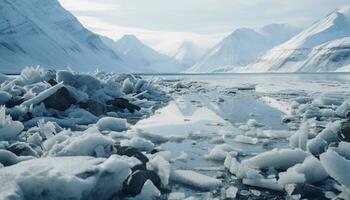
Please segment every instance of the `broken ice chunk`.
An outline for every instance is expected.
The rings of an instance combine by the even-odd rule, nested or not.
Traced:
[[[242,135],[237,135],[239,136],[236,136],[234,140],[237,142],[248,144],[253,144],[253,145],[258,143],[258,139],[256,138],[251,137]]]
[[[282,186],[278,184],[276,179],[243,179],[243,184],[258,187],[273,190],[278,191],[282,191],[283,189],[283,187]]]
[[[227,199],[228,198],[231,199],[235,199],[238,191],[238,188],[233,186],[231,186],[226,190],[225,194]]]
[[[292,166],[293,166],[298,163],[302,163],[310,154],[300,149],[283,149],[279,150],[275,149],[270,151],[262,153],[258,155],[248,159],[242,161],[242,164],[245,164],[249,166],[260,168],[264,168],[273,167],[276,169],[285,170]]]
[[[115,118],[111,117],[104,117],[99,120],[96,125],[101,131],[103,130],[107,130],[119,132],[124,131],[128,129],[128,124],[126,120],[126,119]]]
[[[219,180],[202,174],[200,174],[194,171],[186,170],[175,170],[172,174],[171,178],[175,181],[183,184],[191,186],[200,190],[207,191],[213,190],[214,189],[220,186],[223,183]]]

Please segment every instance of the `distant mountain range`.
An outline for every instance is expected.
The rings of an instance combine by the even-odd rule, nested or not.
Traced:
[[[62,69],[69,67],[78,71],[89,71],[97,69],[116,72],[177,72],[184,71],[185,67],[181,63],[175,59],[157,52],[144,44],[134,36],[126,36],[116,42],[108,38],[93,33],[84,27],[72,14],[67,11],[59,4],[57,0],[1,0],[0,5],[0,72],[5,73],[16,73],[26,66],[35,66],[40,65],[47,68]]]
[[[134,72],[150,73],[163,72],[310,72],[337,71],[350,71],[350,5],[332,13],[323,19],[303,30],[280,24],[272,24],[264,27],[258,31],[247,28],[238,29],[212,48],[205,51],[189,41],[182,44],[175,55],[171,57],[160,53],[146,45],[133,35],[127,35],[117,41],[94,33],[85,28],[72,14],[63,8],[57,0],[1,0],[0,5],[0,73],[17,73],[26,66],[33,66],[40,65],[47,68],[62,69],[69,67],[77,71],[91,71],[97,69],[121,73]]]
[[[188,72],[211,72],[230,69],[232,68],[245,66],[256,61],[258,57],[273,47],[287,40],[300,31],[299,29],[280,24],[272,24],[262,28],[261,30],[257,31],[247,28],[241,28],[236,30],[222,41],[218,44],[208,51],[206,55],[189,69]]]
[[[132,35],[125,35],[119,40],[115,42],[107,38],[103,38],[104,43],[120,55],[122,55],[122,58],[127,61],[132,71],[139,72],[153,73],[160,72],[180,72],[186,69],[184,65],[179,61],[173,58],[158,52],[141,42],[136,36]]]
[[[294,37],[282,44],[272,49],[260,58],[258,62],[247,67],[244,71],[261,72],[271,71],[278,72],[315,72],[338,71],[350,71],[350,6],[347,6],[332,13],[323,19],[315,23]]]

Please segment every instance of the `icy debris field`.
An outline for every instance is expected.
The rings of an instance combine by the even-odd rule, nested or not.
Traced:
[[[218,199],[350,199],[350,115],[350,77],[346,74],[265,75],[153,76],[118,75],[99,72],[87,73],[78,73],[70,71],[46,71],[40,68],[27,68],[18,76],[1,75],[0,108],[0,199],[135,199],[140,200],[167,199],[171,200]]]

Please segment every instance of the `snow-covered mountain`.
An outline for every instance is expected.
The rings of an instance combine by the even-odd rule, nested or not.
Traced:
[[[174,58],[184,65],[184,66],[189,67],[193,66],[204,54],[205,53],[205,49],[203,49],[198,46],[192,42],[188,41],[184,41],[177,51],[174,56]]]
[[[260,58],[258,62],[248,67],[247,71],[260,72],[272,71],[289,72],[313,72],[336,71],[350,71],[349,67],[350,63],[350,5],[332,13],[323,19],[315,23],[294,37],[282,44],[272,49]]]
[[[179,72],[184,70],[186,68],[181,63],[174,59],[166,55],[160,53],[143,43],[134,35],[125,35],[119,40],[115,42],[107,38],[103,38],[103,42],[115,51],[122,55],[122,59],[126,61],[129,64],[133,71],[141,73],[168,72]]]
[[[222,41],[210,50],[208,52],[203,58],[189,69],[188,72],[210,72],[225,68],[232,68],[245,66],[256,61],[256,59],[260,56],[265,52],[270,49],[274,46],[279,44],[285,41],[295,35],[299,30],[282,24],[272,24],[264,27],[261,30],[257,31],[247,28],[242,28],[236,30]]]
[[[0,71],[4,73],[14,73],[19,72],[24,66],[34,66],[39,65],[50,68],[64,68],[68,66],[75,70],[82,71],[93,70],[97,68],[108,71],[126,72],[129,71],[126,64],[117,53],[108,47],[101,41],[100,36],[95,34],[84,28],[80,22],[70,13],[63,8],[57,0],[1,0],[0,5]]]

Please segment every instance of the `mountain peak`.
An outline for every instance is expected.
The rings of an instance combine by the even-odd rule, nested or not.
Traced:
[[[350,5],[346,5],[348,6],[345,6],[342,8],[338,10],[338,12],[344,15],[349,18],[350,18]]]
[[[124,41],[133,42],[137,42],[142,43],[136,36],[131,34],[126,34],[128,35],[124,35],[119,41]]]

